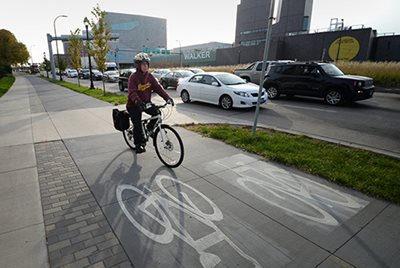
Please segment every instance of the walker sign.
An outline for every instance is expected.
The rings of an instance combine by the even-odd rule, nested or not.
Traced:
[[[207,51],[198,51],[182,53],[184,54],[184,59],[187,60],[196,60],[200,59],[202,60],[207,59],[211,59],[210,52],[209,50]]]
[[[170,53],[166,55],[158,54],[152,54],[152,62],[157,64],[158,63],[166,63],[179,64],[182,59],[182,66],[192,66],[211,65],[215,62],[216,58],[216,50],[212,49],[194,49],[190,50],[183,50],[181,55],[175,51]]]
[[[186,62],[206,62],[215,61],[216,50],[191,50],[189,51],[183,51],[183,61]]]

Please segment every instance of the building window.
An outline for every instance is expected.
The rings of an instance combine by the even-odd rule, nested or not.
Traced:
[[[256,40],[250,40],[242,41],[238,44],[241,46],[253,46],[258,45],[263,42],[265,42],[265,39],[260,39]]]
[[[265,32],[267,31],[267,28],[257,28],[259,29],[254,29],[245,31],[241,31],[240,34],[241,35],[246,35],[254,33]]]
[[[303,29],[301,30],[306,31],[310,30],[309,29],[309,23],[310,19],[309,21],[309,16],[304,16],[303,19]]]

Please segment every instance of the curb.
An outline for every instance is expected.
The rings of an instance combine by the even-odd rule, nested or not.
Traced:
[[[376,86],[375,87],[375,92],[387,93],[396,94],[400,94],[400,88],[387,88]]]

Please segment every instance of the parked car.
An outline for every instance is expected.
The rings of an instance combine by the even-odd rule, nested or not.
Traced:
[[[78,77],[78,73],[76,69],[67,69],[66,72],[66,76],[69,78],[74,78]]]
[[[105,81],[112,82],[118,82],[119,80],[119,75],[118,71],[105,71],[104,74]]]
[[[205,71],[199,68],[188,68],[188,70],[195,74],[200,73],[205,73]]]
[[[290,96],[297,95],[310,96],[315,97],[324,98],[325,102],[331,105],[338,105],[342,103],[356,101],[371,98],[374,93],[374,88],[373,79],[368,77],[350,75],[346,75],[338,68],[334,64],[328,63],[290,63],[286,64],[275,64],[270,67],[263,85],[268,93],[269,99],[277,99],[282,93]]]
[[[192,72],[185,70],[175,70],[166,74],[159,79],[161,80],[159,80],[163,87],[166,89],[171,86],[172,87],[177,87],[179,81],[187,77],[194,75]]]
[[[88,69],[80,69],[78,73],[80,79],[89,79],[90,74],[90,70]]]
[[[262,72],[262,69],[263,61],[258,61],[251,64],[247,67],[243,69],[235,69],[233,73],[237,75],[248,82],[259,84],[260,80],[260,76]],[[289,63],[294,61],[288,60],[280,60],[278,61],[267,61],[266,64],[265,70],[267,70],[268,66],[273,64],[280,63]]]
[[[155,78],[159,80],[162,76],[172,71],[169,69],[157,69],[152,72],[152,73]]]
[[[120,74],[119,77],[118,83],[119,85],[119,90],[124,92],[125,88],[128,88],[128,80],[130,75],[136,71],[136,69],[123,69]]]
[[[194,74],[190,79],[185,79],[184,81],[180,82],[177,88],[177,92],[184,103],[188,103],[191,101],[199,101],[219,105],[224,109],[229,109],[233,107],[243,108],[256,106],[259,92],[259,86],[252,83],[248,83],[244,80],[234,74],[223,72],[211,72],[207,73]],[[267,102],[267,95],[264,88],[261,95],[261,103]]]
[[[92,71],[92,76],[93,80],[94,80],[98,81],[103,79],[103,75],[99,70],[95,69],[93,70]]]

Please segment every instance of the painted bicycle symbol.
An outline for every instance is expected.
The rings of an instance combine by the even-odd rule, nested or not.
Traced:
[[[341,210],[341,214],[352,215],[365,206],[365,202],[356,199],[349,195],[319,183],[270,165],[268,165],[268,168],[258,169],[247,166],[243,166],[235,168],[231,170],[237,174],[236,182],[248,192],[260,199],[293,215],[318,223],[330,226],[336,226],[340,223],[331,213],[335,210]],[[215,162],[226,167],[223,162]]]
[[[200,257],[200,262],[203,267],[215,267],[221,262],[221,258],[213,253],[206,252],[207,249],[223,241],[228,243],[239,255],[251,263],[255,267],[261,267],[261,265],[253,258],[245,253],[218,228],[215,223],[223,219],[223,215],[220,209],[205,195],[191,186],[173,178],[166,176],[157,176],[155,180],[156,184],[167,197],[161,195],[146,188],[146,193],[134,186],[130,185],[119,185],[116,191],[117,199],[122,210],[131,223],[141,232],[149,238],[161,244],[167,244],[172,242],[175,236],[193,247],[198,253]],[[208,234],[196,239],[188,232],[181,222],[172,211],[176,209],[210,227],[213,231]],[[141,203],[137,206],[131,207],[127,207],[122,197],[123,191],[132,191],[140,195],[140,199]],[[152,230],[150,223],[145,224],[141,223],[140,217],[144,215],[148,216],[152,221],[163,227],[163,231],[158,230]],[[168,181],[171,182],[181,189],[178,193],[178,198],[169,191],[163,184]],[[190,198],[189,193],[196,195],[196,203],[198,203],[198,197],[200,197],[202,203],[206,203],[210,209],[205,212],[196,205],[194,201]],[[154,212],[155,207],[156,213]]]

